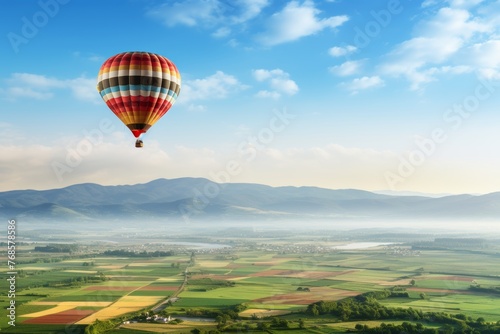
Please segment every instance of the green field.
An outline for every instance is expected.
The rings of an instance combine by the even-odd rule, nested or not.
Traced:
[[[7,317],[0,318],[0,327],[4,333],[58,333],[72,327],[77,334],[88,324],[72,325],[95,311],[110,318],[121,317],[126,321],[129,313],[147,311],[173,295],[178,298],[167,305],[165,312],[174,316],[195,315],[209,317],[241,307],[244,320],[231,326],[244,324],[255,333],[260,333],[256,326],[277,316],[288,321],[295,333],[325,333],[352,330],[357,323],[375,326],[385,323],[402,324],[400,320],[341,321],[338,316],[314,316],[304,313],[309,305],[322,300],[339,302],[364,293],[394,289],[408,293],[402,297],[390,297],[378,301],[382,306],[452,314],[462,314],[473,319],[481,318],[490,323],[500,321],[500,294],[493,291],[500,286],[500,257],[497,250],[472,251],[456,250],[422,250],[410,256],[398,256],[381,247],[358,250],[335,250],[313,253],[287,252],[282,250],[250,249],[236,246],[228,253],[183,251],[171,256],[153,258],[71,255],[27,253],[24,259],[22,253],[18,255],[21,260],[17,268],[20,273],[16,280],[16,327],[9,326]],[[141,323],[125,325],[110,332],[121,334],[142,332],[189,333],[193,327],[215,328],[215,324],[187,323],[177,325]],[[82,314],[80,319],[72,318],[65,324],[50,323],[50,315],[58,313],[72,316]],[[10,300],[7,296],[8,286],[6,280],[1,281],[0,303],[5,310]],[[267,333],[287,332],[277,325],[268,329]],[[35,320],[47,321],[36,325],[22,322]],[[473,290],[472,284],[491,290]],[[299,329],[298,319],[303,319],[305,328]],[[182,286],[187,272],[187,284]],[[440,326],[429,322],[426,326]]]

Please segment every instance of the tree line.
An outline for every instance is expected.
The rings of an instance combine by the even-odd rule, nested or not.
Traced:
[[[425,312],[411,308],[391,308],[380,304],[377,300],[391,297],[393,292],[384,289],[384,291],[370,292],[354,297],[347,298],[340,301],[320,301],[308,305],[305,313],[312,316],[329,315],[337,317],[343,321],[368,320],[402,320],[419,321],[446,325],[440,329],[432,328],[425,328],[419,324],[414,325],[407,323],[402,328],[401,325],[386,325],[370,329],[363,325],[357,326],[357,330],[368,333],[382,333],[386,334],[397,333],[405,333],[442,334],[453,333],[456,328],[462,333],[500,333],[500,321],[495,324],[488,324],[483,317],[474,319],[463,314],[450,314],[443,312]]]

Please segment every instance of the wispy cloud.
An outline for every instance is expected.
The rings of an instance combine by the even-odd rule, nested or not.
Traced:
[[[269,17],[266,27],[266,31],[259,36],[259,40],[266,45],[274,45],[294,41],[306,36],[312,35],[321,31],[327,28],[335,28],[340,26],[348,20],[348,17],[344,15],[338,16],[333,16],[325,18],[320,18],[321,11],[315,7],[314,1],[306,0],[301,3],[298,1],[291,1],[279,12],[275,13]]]
[[[267,70],[263,69],[258,69],[253,71],[253,75],[256,80],[260,82],[265,82],[269,84],[270,90],[262,90],[257,93],[257,97],[270,98],[279,98],[283,93],[290,96],[296,94],[299,90],[298,86],[290,77],[288,73],[280,69]]]
[[[340,65],[330,67],[329,70],[332,73],[339,76],[346,76],[353,75],[359,73],[360,70],[364,61],[365,60],[359,60],[355,61],[347,61],[343,63]]]
[[[402,76],[409,80],[413,90],[417,90],[427,83],[434,81],[441,67],[450,65],[450,61],[454,60],[455,65],[465,65],[458,59],[452,59],[477,35],[490,31],[491,27],[472,16],[470,12],[462,8],[443,7],[439,9],[435,15],[429,19],[420,23],[417,27],[415,37],[405,41],[394,48],[387,56],[388,60],[381,67],[382,73],[393,76]]]
[[[218,70],[215,74],[201,79],[184,80],[182,86],[182,91],[176,103],[183,104],[190,104],[196,101],[207,101],[217,99],[224,99],[235,93],[248,88],[247,86],[243,84],[235,77]],[[192,110],[203,111],[207,107],[199,105],[197,106],[192,105],[188,108]]]
[[[358,48],[352,45],[347,45],[345,46],[337,46],[331,47],[328,51],[329,54],[333,57],[337,57],[346,56],[350,54],[355,52],[357,49]]]
[[[209,170],[218,168],[218,163],[226,158],[207,148],[194,148],[182,146],[171,147],[167,150],[151,139],[140,152],[134,151],[138,159],[131,159],[131,143],[129,138],[125,139],[122,133],[111,133],[106,135],[104,139],[96,145],[90,145],[85,155],[81,155],[74,149],[78,142],[87,140],[83,138],[68,138],[56,146],[52,145],[30,144],[7,144],[3,142],[0,148],[0,170],[3,176],[0,180],[0,191],[19,189],[46,189],[62,187],[78,183],[93,182],[103,184],[114,184],[133,183],[149,182],[153,179],[165,177],[202,176],[209,177],[203,173]]]
[[[238,0],[234,2],[236,8],[239,13],[232,16],[232,21],[236,23],[243,23],[256,17],[261,13],[264,8],[270,5],[270,0]]]
[[[25,135],[20,131],[13,125],[9,123],[5,122],[0,122],[0,143],[2,143],[2,145],[6,144],[10,144],[16,142],[22,141],[26,139]]]
[[[270,0],[239,0],[231,1],[230,5],[227,2],[219,0],[186,0],[167,3],[157,6],[148,11],[147,15],[159,20],[169,27],[179,25],[190,26],[188,27],[200,26],[212,29],[216,29],[215,36],[220,37],[223,31],[226,33],[230,31],[228,26],[232,26],[242,24],[254,18],[260,14],[263,8],[269,5]]]
[[[59,91],[71,91],[73,97],[82,101],[94,102],[95,103],[99,101],[99,96],[96,92],[95,86],[96,82],[95,78],[91,79],[82,76],[74,79],[59,79],[42,75],[27,73],[14,73],[5,81],[6,87],[1,89],[0,92],[5,99],[14,100],[22,98],[27,98],[41,100],[45,100],[53,98]]]
[[[171,3],[165,3],[148,11],[148,15],[160,20],[167,26],[184,25],[188,26],[205,25],[211,26],[219,22],[223,12],[223,7],[219,0],[187,0],[183,1],[178,1]]]
[[[350,94],[356,94],[360,92],[358,91],[374,88],[381,87],[385,85],[384,81],[378,76],[374,76],[368,77],[369,76],[365,76],[363,77],[354,79],[350,82],[341,84],[352,93]]]
[[[180,25],[191,27],[200,27],[212,30],[211,35],[216,38],[233,37],[237,32],[246,31],[248,22],[257,18],[265,23],[264,28],[256,37],[259,42],[269,46],[293,41],[316,33],[328,28],[335,28],[340,26],[349,19],[344,15],[325,17],[320,17],[321,12],[312,0],[299,1],[295,0],[288,2],[279,12],[263,11],[272,4],[270,0],[235,0],[228,3],[221,0],[180,0],[173,2],[165,3],[151,9],[147,12],[148,16],[160,21],[165,25],[169,27]]]
[[[286,149],[266,148],[259,151],[255,160],[245,167],[243,177],[249,180],[258,180],[262,183],[274,185],[290,185],[290,179],[294,180],[291,185],[306,185],[336,188],[348,188],[377,189],[384,188],[383,171],[388,168],[393,160],[397,157],[394,153],[386,151],[379,151],[366,148],[348,147],[337,144],[327,144],[329,145],[304,148],[290,148]]]
[[[87,155],[81,157],[70,165],[67,164],[68,148],[84,138],[70,138],[56,146],[34,144],[21,146],[7,145],[0,146],[0,169],[4,177],[0,181],[0,189],[4,191],[24,188],[39,189],[56,188],[78,183],[93,182],[101,184],[124,184],[123,179],[129,184],[148,182],[156,178],[166,177],[171,178],[187,176],[211,178],[211,171],[221,170],[229,160],[238,159],[234,152],[219,151],[204,147],[175,146],[166,148],[151,140],[139,151],[135,150],[133,154],[141,159],[131,159],[131,142],[120,133],[110,133],[97,145],[93,146]],[[281,150],[270,148],[259,149],[254,159],[250,161],[241,160],[242,173],[233,178],[231,182],[242,181],[255,182],[273,185],[291,185],[290,180],[294,180],[296,185],[313,185],[336,188],[355,187],[363,189],[383,189],[386,183],[383,174],[397,157],[394,153],[331,144],[327,146],[303,148],[292,148]],[[332,180],[327,185],[324,180]]]
[[[493,39],[481,43],[477,43],[473,45],[467,50],[469,58],[471,62],[481,76],[491,80],[492,79],[496,80],[500,79],[500,57],[498,56],[500,53],[500,39]]]
[[[92,62],[103,62],[105,59],[105,57],[98,55],[94,53],[83,53],[79,51],[76,51],[72,53],[75,58],[80,58],[88,60]]]

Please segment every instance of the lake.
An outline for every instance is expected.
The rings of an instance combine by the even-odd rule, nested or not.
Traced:
[[[343,245],[338,246],[334,246],[333,248],[341,250],[349,250],[364,249],[376,247],[381,246],[395,244],[392,242],[357,242],[355,243],[351,243]]]

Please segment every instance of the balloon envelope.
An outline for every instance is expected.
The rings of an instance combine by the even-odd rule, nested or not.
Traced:
[[[132,132],[136,138],[147,131],[154,124],[171,108],[179,94],[181,86],[181,76],[175,64],[161,55],[147,52],[124,52],[111,57],[104,62],[100,69],[98,76],[97,89],[102,98],[111,110]]]

